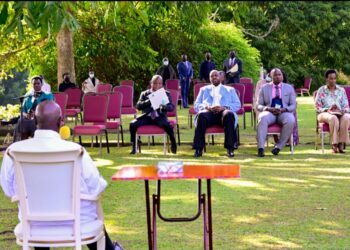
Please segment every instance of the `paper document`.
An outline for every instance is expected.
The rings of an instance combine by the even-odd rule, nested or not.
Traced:
[[[169,103],[169,100],[164,88],[162,88],[152,93],[148,96],[150,100],[152,107],[154,110],[158,109],[160,105],[165,105]]]
[[[235,64],[229,71],[230,73],[234,73],[238,71],[238,64]]]

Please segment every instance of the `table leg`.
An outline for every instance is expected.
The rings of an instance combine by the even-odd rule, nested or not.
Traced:
[[[153,249],[152,244],[152,239],[151,222],[151,213],[150,209],[149,192],[149,181],[147,180],[145,180],[145,190],[146,208],[147,223],[148,239],[148,245],[149,250],[151,250]]]
[[[202,198],[203,214],[203,230],[204,250],[208,250],[208,226],[207,213],[206,202],[206,198],[205,194],[202,194]]]
[[[152,250],[156,250],[157,248],[157,234],[156,223],[157,215],[156,211],[157,207],[157,199],[156,195],[153,194],[152,197],[152,227],[153,239],[152,237],[153,246]]]
[[[208,222],[209,240],[209,249],[211,250],[213,249],[212,234],[212,217],[211,200],[211,179],[207,179],[207,190],[208,208]]]

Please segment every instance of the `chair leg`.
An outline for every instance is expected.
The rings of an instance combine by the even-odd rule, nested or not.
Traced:
[[[251,113],[251,127],[253,127],[253,112],[249,112]]]
[[[79,138],[79,144],[82,145],[82,139],[80,135]]]
[[[294,143],[293,138],[293,134],[292,132],[290,139],[290,149],[292,156],[294,153]]]
[[[164,155],[166,155],[166,148],[167,142],[166,144],[167,136],[165,132],[164,134],[164,138],[163,141],[164,139],[163,143],[163,147]]]
[[[192,115],[190,115],[190,127],[192,130]]]
[[[324,154],[324,134],[321,130],[321,140],[322,154]]]
[[[243,118],[243,128],[246,129],[246,118],[245,113],[244,111]]]
[[[101,237],[97,242],[97,250],[104,250],[106,248],[105,243],[105,236]]]
[[[119,127],[117,130],[117,147],[119,147],[120,133]]]
[[[178,142],[179,147],[181,145],[180,140],[180,135],[179,128],[179,124],[178,123],[176,124],[177,128]]]
[[[99,149],[100,157],[102,157],[102,133],[100,133],[100,145]]]
[[[152,145],[155,146],[154,136],[152,136]]]
[[[122,146],[124,146],[124,140],[123,133],[123,129],[122,125],[120,125],[121,135],[122,142]]]
[[[214,139],[214,135],[212,135],[212,145],[215,145]]]
[[[108,132],[109,131],[105,130],[106,141],[107,145],[107,149],[108,155],[110,152],[109,145],[108,136]]]
[[[238,146],[240,146],[240,137],[239,124],[237,124],[237,134]]]

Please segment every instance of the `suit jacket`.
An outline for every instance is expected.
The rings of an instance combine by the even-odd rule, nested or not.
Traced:
[[[163,84],[165,84],[165,81],[168,79],[176,79],[176,73],[172,66],[170,64],[167,66],[163,65],[157,70],[156,74],[161,75],[163,79]],[[166,70],[169,70],[169,76],[167,76],[166,72],[165,74]]]
[[[234,88],[222,85],[221,84],[220,95],[221,95],[220,100],[220,106],[222,106],[230,110],[234,113],[235,119],[235,128],[237,125],[238,121],[238,117],[236,113],[241,107],[241,104],[239,99]],[[196,100],[194,104],[195,110],[197,112],[204,112],[206,111],[205,107],[208,106],[212,106],[214,100],[213,97],[213,91],[214,85],[212,84],[207,86],[200,88],[200,90]]]
[[[206,82],[210,82],[209,76],[210,72],[216,68],[215,63],[212,61],[208,61],[206,60],[202,62],[200,68],[200,80],[205,80]]]
[[[96,92],[96,88],[99,83],[100,85],[100,81],[96,78],[95,79],[95,87],[90,77],[86,79],[87,83],[85,84],[83,81],[82,86],[82,91],[85,93],[92,92]]]
[[[282,83],[281,88],[281,96],[283,107],[284,108],[286,108],[288,112],[294,112],[296,109],[296,97],[294,88],[290,85],[286,83]],[[267,107],[271,107],[272,99],[272,91],[273,83],[271,83],[263,86],[260,91],[258,100],[256,104],[256,107],[258,111],[262,112]]]
[[[22,112],[29,113],[33,107],[34,97],[33,99],[33,94],[29,95],[31,96],[26,97],[26,99],[24,101],[22,109]],[[37,99],[37,105],[43,101],[46,100],[54,100],[53,94],[51,93],[43,92],[43,90],[41,94]],[[34,109],[33,111],[35,111]]]
[[[139,118],[145,116],[146,116],[151,112],[153,111],[149,97],[149,95],[153,92],[149,89],[147,90],[142,92],[138,101],[135,107],[143,113]],[[159,109],[156,110],[159,116],[159,118],[163,119],[167,119],[167,112],[170,112],[174,110],[174,105],[172,101],[171,96],[169,91],[166,91],[167,97],[168,95],[169,103],[165,106],[167,106],[166,111],[163,111]]]
[[[185,62],[182,61],[177,64],[177,68],[180,80],[180,81],[184,81],[190,79],[188,78],[193,78],[193,70],[192,65],[189,61],[185,61],[188,62],[188,66],[187,68]]]
[[[229,83],[239,83],[240,81],[240,73],[241,75],[243,71],[242,66],[242,61],[236,57],[234,63],[232,67],[237,64],[238,66],[238,70],[237,72],[233,74],[231,73],[227,73],[230,69],[231,68],[229,64],[229,59],[224,60],[223,66],[223,70],[226,74],[226,84]]]

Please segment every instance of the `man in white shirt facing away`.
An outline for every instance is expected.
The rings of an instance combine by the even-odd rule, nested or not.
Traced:
[[[33,138],[14,143],[8,148],[4,156],[1,168],[0,177],[0,184],[6,196],[11,197],[17,195],[17,189],[14,171],[14,162],[7,153],[12,149],[21,149],[21,151],[29,151],[33,148],[44,149],[43,151],[62,151],[62,149],[75,149],[81,146],[75,143],[61,139],[58,132],[60,127],[61,117],[61,110],[58,104],[53,101],[44,101],[39,104],[35,111],[35,121],[37,128]],[[107,185],[107,183],[99,173],[89,154],[83,149],[81,177],[81,194],[97,195],[103,192]],[[82,224],[93,221],[97,218],[97,207],[96,202],[92,201],[81,200],[81,210],[80,215]],[[118,243],[112,243],[106,231],[106,249],[122,249],[118,246],[114,245]],[[87,245],[89,249],[96,249],[97,245],[95,242]],[[35,222],[36,226],[44,227],[49,225],[42,222]],[[48,248],[34,248],[37,249],[50,249]],[[19,214],[19,220],[21,220],[21,215]]]

